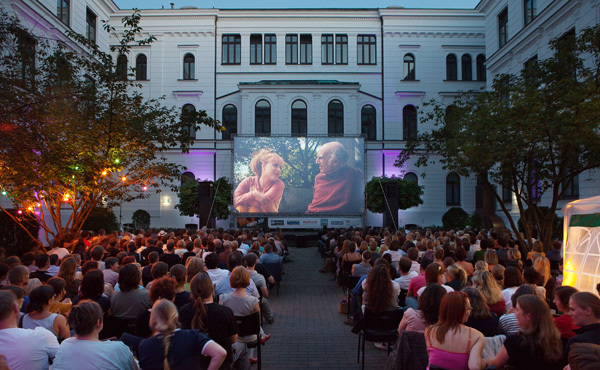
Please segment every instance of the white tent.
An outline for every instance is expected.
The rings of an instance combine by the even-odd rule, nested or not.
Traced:
[[[563,285],[572,286],[582,291],[596,292],[596,284],[600,283],[600,196],[574,201],[563,208],[564,218],[564,241],[563,245],[564,275]]]

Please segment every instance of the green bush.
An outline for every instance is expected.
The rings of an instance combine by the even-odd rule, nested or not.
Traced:
[[[96,232],[100,229],[104,229],[108,233],[114,231],[119,230],[119,224],[115,215],[112,210],[101,207],[95,207],[90,213],[87,219],[83,225],[82,229],[86,230],[90,230]]]
[[[442,217],[442,222],[444,230],[455,229],[464,229],[470,220],[468,213],[459,207],[451,207]]]
[[[135,229],[140,229],[140,228],[145,230],[149,228],[151,222],[151,218],[150,214],[146,211],[141,209],[137,209],[133,214],[132,219],[134,226]]]
[[[470,216],[469,218],[468,225],[475,229],[480,229],[484,227],[484,223],[482,218],[475,210]]]

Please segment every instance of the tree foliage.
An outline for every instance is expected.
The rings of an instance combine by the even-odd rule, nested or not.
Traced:
[[[211,212],[211,216],[221,220],[227,219],[230,214],[230,206],[232,203],[232,196],[233,186],[226,177],[221,177],[213,183],[214,195]],[[198,216],[199,208],[198,193],[199,185],[198,181],[186,181],[180,188],[178,195],[179,203],[174,207],[180,210],[180,215],[194,217]]]
[[[90,230],[96,232],[101,229],[104,229],[108,234],[119,229],[119,224],[116,216],[112,210],[102,207],[96,207],[91,210],[83,225],[83,229]]]
[[[151,222],[151,218],[150,214],[146,211],[141,209],[137,209],[134,213],[133,212],[132,219],[135,229],[148,229],[150,226]]]
[[[490,91],[466,93],[449,107],[433,100],[424,106],[422,123],[433,124],[433,130],[420,134],[417,140],[409,143],[408,149],[395,164],[400,165],[412,155],[420,154],[417,164],[422,166],[439,160],[445,169],[457,172],[462,176],[475,175],[491,190],[520,240],[524,242],[501,197],[502,186],[510,189],[514,195],[523,224],[526,238],[530,244],[534,229],[538,229],[544,245],[549,246],[557,204],[574,178],[600,166],[600,137],[598,133],[600,117],[600,26],[581,31],[577,37],[573,35],[551,42],[553,57],[530,63],[529,67],[518,75],[500,75],[495,78]],[[537,209],[541,197],[548,206],[549,212],[530,212],[531,218],[524,217],[527,209]]]
[[[376,213],[384,213],[386,208],[386,198],[383,192],[384,184],[390,182],[396,183],[398,187],[398,208],[402,210],[417,206],[423,203],[421,196],[423,193],[423,186],[419,186],[415,181],[409,181],[401,179],[397,177],[382,177],[374,177],[365,185],[366,207],[369,211]]]
[[[198,130],[203,126],[221,128],[220,124],[201,111],[182,116],[175,107],[166,107],[161,99],[145,99],[139,90],[141,86],[130,80],[136,71],[127,69],[127,79],[117,69],[111,55],[129,55],[131,45],[148,45],[155,37],[141,39],[140,16],[137,12],[123,19],[122,39],[107,53],[81,35],[69,32],[69,43],[37,36],[16,19],[2,12],[0,20],[0,105],[0,186],[16,206],[36,217],[46,234],[46,239],[64,237],[68,231],[78,234],[94,207],[111,207],[117,204],[149,196],[147,189],[173,185],[182,169],[180,165],[169,163],[160,153],[176,148],[186,153],[194,138],[189,133],[191,127]],[[113,28],[105,24],[104,32],[116,32]]]

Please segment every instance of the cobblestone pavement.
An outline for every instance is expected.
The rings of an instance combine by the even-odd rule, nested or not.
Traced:
[[[308,248],[290,248],[292,262],[284,265],[285,270],[278,297],[275,288],[270,292],[269,302],[274,313],[275,321],[272,325],[264,324],[265,333],[269,333],[273,336],[262,348],[262,367],[266,370],[293,369],[360,369],[360,363],[356,363],[358,340],[358,335],[351,333],[351,327],[342,323],[346,316],[338,313],[338,302],[346,296],[330,274],[318,273],[323,261],[316,247]],[[373,343],[366,342],[365,369],[374,370],[384,369],[387,358],[387,352],[375,348]],[[257,369],[256,364],[251,369]]]

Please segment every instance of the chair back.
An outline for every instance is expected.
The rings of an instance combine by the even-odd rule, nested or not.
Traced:
[[[350,275],[348,278],[347,285],[350,292],[358,283],[361,277],[359,276],[355,276]]]
[[[263,264],[274,278],[275,282],[280,282],[282,279],[281,267],[281,263],[279,262],[274,262],[270,263],[265,263]]]
[[[240,337],[254,335],[260,336],[260,331],[261,327],[260,320],[260,312],[256,312],[246,316],[236,316],[235,318],[237,323],[238,329],[238,334]]]
[[[392,310],[382,311],[375,313],[368,309],[366,309],[364,315],[364,325],[365,331],[388,332],[396,332],[403,315],[403,311],[396,309]]]
[[[404,307],[406,304],[406,300],[408,292],[408,290],[406,289],[401,289],[400,293],[398,297],[398,306],[400,307]]]

